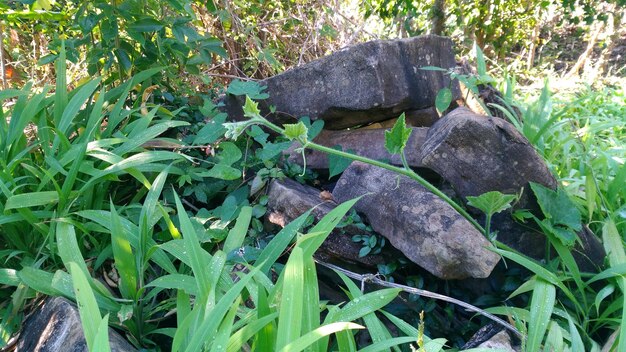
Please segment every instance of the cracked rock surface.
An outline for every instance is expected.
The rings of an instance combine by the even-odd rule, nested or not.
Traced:
[[[339,203],[359,196],[364,196],[355,206],[356,210],[367,216],[373,229],[385,237],[410,260],[442,279],[484,278],[489,275],[499,260],[499,256],[487,249],[491,245],[484,236],[448,204],[411,179],[368,164],[353,162],[340,178],[333,192],[335,198]]]

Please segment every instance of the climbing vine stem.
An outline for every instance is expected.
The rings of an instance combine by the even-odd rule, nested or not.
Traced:
[[[487,236],[485,230],[466,210],[440,190],[412,170],[408,165],[404,152],[400,153],[403,165],[403,167],[399,167],[372,159],[347,152],[330,148],[307,140],[307,130],[304,124],[287,125],[284,129],[262,117],[255,103],[248,98],[244,107],[245,116],[250,118],[250,120],[232,123],[225,123],[224,125],[227,130],[226,136],[233,139],[238,137],[247,128],[253,125],[261,125],[267,127],[273,131],[301,144],[301,148],[307,148],[365,163],[386,169],[407,177],[417,182],[429,191],[437,196],[448,204],[460,214],[485,236]]]

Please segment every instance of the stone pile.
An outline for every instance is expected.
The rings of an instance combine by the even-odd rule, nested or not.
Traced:
[[[435,36],[422,36],[414,38],[360,44],[262,81],[270,98],[260,104],[268,114],[270,105],[278,112],[267,115],[275,123],[294,123],[298,117],[307,116],[313,121],[323,119],[326,127],[313,141],[329,147],[340,146],[357,154],[401,166],[400,157],[389,155],[384,146],[384,132],[402,112],[413,129],[405,151],[409,167],[450,189],[454,198],[464,203],[468,196],[477,196],[489,191],[522,195],[511,211],[495,216],[492,225],[501,242],[531,257],[542,258],[546,248],[546,237],[531,224],[518,224],[511,216],[512,211],[525,208],[538,215],[539,208],[529,186],[531,181],[555,190],[557,182],[544,162],[524,136],[509,122],[501,118],[479,115],[464,106],[457,82],[451,82],[447,72],[421,69],[427,66],[436,66],[448,71],[456,68],[451,39]],[[333,208],[337,203],[363,195],[355,208],[379,234],[387,238],[391,245],[416,264],[442,279],[484,278],[489,276],[500,258],[489,249],[491,243],[452,207],[414,181],[373,166],[354,162],[340,176],[330,198],[321,196],[323,191],[289,180],[275,181],[269,188],[270,221],[283,224],[313,207],[318,218]],[[384,258],[358,256],[359,245],[351,242],[349,232],[331,235],[321,250],[325,255],[367,265],[380,263]],[[604,258],[602,247],[593,234],[583,230],[579,235],[584,246],[580,248],[579,263],[585,270],[592,270]],[[453,101],[447,113],[440,117],[434,107],[437,93],[448,86],[453,93]],[[328,170],[328,156],[308,149],[304,155],[307,167],[320,170]],[[230,116],[242,118],[241,97],[229,96],[225,101]],[[303,165],[304,161],[295,144],[285,154],[289,160]],[[475,209],[467,207],[480,222],[482,215]]]

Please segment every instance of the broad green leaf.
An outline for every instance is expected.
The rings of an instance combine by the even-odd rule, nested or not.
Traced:
[[[267,99],[270,95],[262,91],[266,90],[266,86],[262,86],[258,83],[254,81],[243,81],[236,79],[230,83],[226,92],[229,94],[240,96],[241,95],[245,95],[252,99],[258,100]]]
[[[538,277],[536,280],[530,304],[530,315],[528,331],[527,343],[526,347],[528,351],[539,351],[547,329],[552,313],[556,299],[556,290],[553,285]]]
[[[585,197],[587,206],[588,214],[588,221],[591,222],[592,220],[596,205],[597,194],[598,194],[594,180],[594,176],[591,168],[589,166],[585,175]]]
[[[306,142],[308,138],[308,130],[305,124],[301,121],[295,124],[286,124],[282,127],[284,127],[284,135],[291,141],[295,140],[301,143]]]
[[[436,97],[435,102],[435,106],[437,110],[440,114],[447,110],[449,107],[452,101],[452,93],[450,89],[450,88],[445,87],[445,88],[440,89]]]
[[[83,211],[78,211],[76,214],[97,224],[112,232],[111,216],[110,212],[98,210],[85,210]],[[156,247],[156,242],[149,238],[148,245],[149,248],[157,248],[156,251],[151,255],[151,260],[169,273],[173,273],[178,272],[167,255],[162,249]],[[129,220],[123,217],[119,217],[124,231],[124,235],[129,241],[132,247],[138,249],[139,247],[139,228]]]
[[[594,303],[594,304],[596,308],[596,312],[597,316],[600,316],[600,309],[601,303],[615,291],[615,287],[614,285],[609,283],[604,287],[600,290],[598,292],[595,298]]]
[[[226,121],[227,114],[221,113],[218,114],[205,124],[197,133],[194,139],[192,144],[194,145],[209,144],[213,143],[223,136],[226,131],[222,124]]]
[[[380,320],[375,313],[371,313],[363,316],[363,320],[374,345],[378,343],[383,343],[393,337],[384,324]],[[353,281],[339,271],[336,271],[350,292],[350,298],[353,300],[358,299],[360,300],[363,294]],[[415,341],[415,336],[410,338]],[[391,345],[386,348],[393,346]]]
[[[102,319],[93,291],[90,286],[89,282],[82,270],[75,262],[69,262],[68,268],[71,273],[75,293],[84,334],[90,351],[95,349],[95,340],[98,333],[100,323]]]
[[[21,281],[26,285],[30,287],[36,291],[43,293],[50,296],[58,296],[68,292],[61,292],[53,286],[53,282],[54,274],[42,270],[27,266],[20,270],[17,274]],[[74,294],[70,291],[70,295]]]
[[[61,120],[63,113],[66,108],[68,102],[67,85],[67,75],[66,71],[67,67],[66,56],[66,49],[65,40],[61,40],[61,48],[59,52],[59,56],[55,63],[56,77],[54,100],[54,109],[53,120],[56,126],[58,126]]]
[[[604,222],[602,230],[602,237],[605,250],[608,256],[609,262],[612,268],[620,266],[626,263],[626,253],[624,249],[622,238],[613,219],[608,217]],[[626,279],[617,280],[623,292],[626,292],[626,288],[622,284]]]
[[[349,167],[353,160],[340,156],[333,154],[328,154],[329,174],[329,179],[335,176],[340,174],[344,171]],[[338,145],[331,148],[341,151],[342,150],[341,146]],[[348,152],[352,152],[349,149]]]
[[[480,210],[484,213],[488,215],[492,215],[500,212],[510,208],[512,202],[517,199],[517,195],[509,195],[503,194],[498,191],[492,191],[490,192],[484,193],[477,197],[469,196],[467,197],[468,205],[472,206]]]
[[[230,180],[235,180],[241,178],[242,175],[241,170],[235,168],[224,164],[215,164],[211,169],[205,172],[200,172],[195,175],[202,177],[208,177],[220,179],[229,181]]]
[[[305,334],[316,329],[320,326],[320,302],[319,283],[316,269],[316,265],[312,257],[303,258],[303,270],[304,274],[303,289],[303,300],[305,303],[302,312],[302,333]],[[318,351],[323,350],[323,346],[322,341],[316,341],[312,347],[313,350]]]
[[[579,302],[572,293],[555,274],[540,265],[533,260],[523,256],[510,250],[505,250],[498,248],[489,248],[493,251],[508,259],[512,260],[521,265],[546,281],[556,286],[567,296],[580,312],[584,312],[585,311]]]
[[[242,153],[240,148],[235,144],[231,142],[223,142],[219,144],[219,151],[217,155],[217,160],[218,158],[220,164],[229,165],[229,166],[233,164],[242,158]]]
[[[134,22],[130,22],[128,29],[132,31],[141,32],[139,33],[148,32],[152,32],[161,30],[165,26],[161,22],[155,19],[150,17],[146,17]]]
[[[580,231],[582,229],[581,222],[581,217],[580,213],[565,191],[560,188],[554,191],[534,182],[531,182],[531,187],[537,198],[539,204],[545,217],[550,220],[553,225],[561,225],[569,227],[576,231]]]
[[[112,151],[115,154],[121,156],[139,147],[170,129],[182,126],[186,126],[190,123],[182,121],[164,121],[148,128],[135,135],[129,136],[129,139]],[[155,113],[158,107],[155,107],[150,113]]]
[[[324,124],[324,120],[319,119],[312,122],[308,116],[304,116],[299,120],[304,123],[307,128],[308,133],[307,138],[308,136],[308,140],[313,140],[323,129]]]
[[[411,128],[406,127],[405,119],[405,115],[406,114],[402,113],[390,131],[385,131],[385,147],[390,154],[401,154],[404,149],[412,131]]]

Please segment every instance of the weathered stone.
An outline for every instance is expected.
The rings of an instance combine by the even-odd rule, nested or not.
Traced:
[[[421,149],[421,161],[424,166],[432,169],[448,181],[460,197],[475,196],[491,191],[499,191],[506,194],[518,194],[524,188],[521,198],[514,209],[526,208],[537,213],[538,208],[529,185],[530,180],[550,188],[556,188],[556,181],[541,158],[527,140],[509,123],[499,118],[492,118],[475,114],[466,108],[458,108],[442,118],[432,126]],[[512,219],[510,211],[494,215],[492,222],[492,229],[498,232],[498,240],[519,251],[535,258],[542,258],[545,253],[546,237],[532,224],[521,226]],[[478,210],[470,207],[469,210],[478,216],[482,215]]]
[[[17,351],[28,352],[32,351],[47,352],[67,351],[72,352],[88,352],[87,344],[85,339],[78,309],[73,303],[64,298],[58,297],[48,297],[25,322],[17,343]],[[109,339],[111,351],[115,352],[136,351],[129,343],[114,330],[109,329]]]
[[[434,124],[428,132],[428,136],[422,147],[421,160],[423,165],[434,170],[450,183],[460,197],[475,196],[491,191],[498,191],[509,194],[518,193],[523,187],[525,191],[518,205],[525,208],[528,204],[529,182],[535,182],[554,189],[556,185],[556,180],[542,159],[536,152],[531,144],[517,131],[513,125],[501,119],[477,115],[466,108],[457,108]]]
[[[324,130],[313,140],[317,143],[328,147],[341,146],[343,151],[351,150],[355,154],[377,160],[387,161],[396,165],[402,165],[399,155],[392,155],[388,153],[385,147],[385,129],[359,129],[355,130],[344,130],[340,131]],[[425,139],[428,132],[428,128],[413,128],[405,149],[408,164],[412,167],[420,167],[420,163],[419,151]],[[328,154],[323,152],[305,148],[306,166],[315,169],[327,169],[329,165],[328,162]],[[294,143],[285,153],[290,161],[303,165],[302,154],[295,150],[300,147],[300,143]]]
[[[462,351],[464,350],[476,348],[491,349],[500,352],[520,352],[521,348],[519,345],[514,343],[509,332],[502,327],[494,324],[488,324],[488,325],[478,330],[474,336],[462,347]]]
[[[583,228],[578,234],[581,243],[577,242],[575,246],[572,250],[572,253],[577,264],[582,272],[599,272],[603,269],[604,258],[607,256],[603,245],[599,238],[585,225],[583,223]]]
[[[475,196],[491,191],[498,191],[508,194],[519,194],[524,189],[520,199],[511,210],[528,209],[539,216],[539,209],[529,184],[531,181],[556,190],[557,183],[544,161],[536,152],[528,140],[519,133],[512,124],[500,118],[492,118],[475,114],[465,108],[458,108],[445,116],[431,127],[421,152],[421,162],[423,166],[432,169],[450,183],[459,197]],[[509,211],[494,215],[492,222],[492,229],[498,232],[498,240],[515,249],[534,258],[543,258],[546,246],[546,237],[533,223],[519,224],[513,220]],[[604,255],[602,246],[597,238],[588,231],[580,231],[579,236],[584,245],[575,247],[574,254],[578,264],[584,271],[595,271],[601,266]],[[469,209],[478,215],[478,211]]]
[[[269,112],[269,106],[275,106],[278,113],[272,114],[269,118],[278,123],[292,122],[302,116],[309,116],[312,120],[323,119],[327,129],[341,129],[397,117],[404,111],[424,109],[434,106],[435,98],[440,89],[451,86],[449,76],[442,72],[421,70],[424,66],[435,66],[447,69],[455,67],[454,52],[450,38],[429,35],[404,39],[368,42],[348,47],[328,56],[259,82],[267,88],[270,98],[259,102],[263,112]],[[242,117],[242,98],[228,95],[224,101],[229,117],[237,119]],[[458,86],[452,84],[454,98],[460,97]]]
[[[360,196],[364,196],[355,206],[356,210],[367,216],[373,229],[387,238],[394,247],[398,249],[412,261],[441,279],[483,278],[489,276],[500,257],[486,248],[491,245],[482,234],[448,204],[411,179],[397,175],[390,171],[355,161],[342,175],[333,191],[336,201],[343,201]]]
[[[312,214],[318,220],[335,208],[337,204],[332,200],[326,200],[324,195],[317,189],[286,178],[282,180],[275,180],[270,184],[268,192],[268,218],[270,222],[283,226],[310,209],[313,209]],[[372,266],[384,263],[386,259],[380,255],[370,255],[359,258],[360,244],[352,241],[351,236],[361,232],[356,229],[348,228],[343,229],[346,233],[338,231],[333,231],[322,245],[316,255],[320,255],[327,259],[340,259]]]

